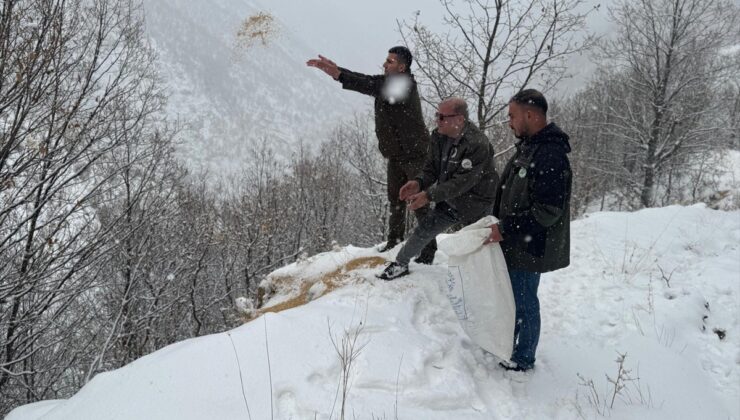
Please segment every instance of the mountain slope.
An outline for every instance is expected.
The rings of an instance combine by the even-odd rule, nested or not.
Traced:
[[[314,69],[306,68],[305,61],[316,54],[282,26],[278,15],[274,19],[275,35],[267,38],[266,46],[259,42],[246,46],[239,43],[237,35],[241,24],[249,17],[265,9],[256,3],[233,0],[215,0],[206,2],[194,0],[147,0],[144,5],[147,33],[159,57],[161,75],[168,88],[170,98],[168,110],[172,117],[181,119],[190,128],[185,134],[186,142],[182,154],[191,166],[216,169],[220,172],[233,173],[239,169],[257,143],[264,140],[285,157],[290,156],[302,139],[308,145],[318,143],[316,137],[324,135],[340,119],[358,110],[366,112],[368,100],[359,95],[345,93],[336,82]]]

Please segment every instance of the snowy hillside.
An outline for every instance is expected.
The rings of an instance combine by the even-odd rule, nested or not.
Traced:
[[[347,418],[450,419],[563,419],[607,417],[617,419],[740,419],[740,305],[740,211],[714,211],[702,205],[648,209],[633,213],[595,213],[572,224],[572,266],[544,276],[539,289],[543,315],[543,331],[535,371],[524,374],[503,372],[493,357],[476,348],[464,334],[437,283],[446,276],[444,256],[433,267],[412,265],[412,276],[392,282],[375,280],[377,252],[349,246],[290,265],[271,274],[277,292],[266,305],[293,306],[301,290],[315,300],[282,312],[265,314],[234,330],[174,344],[118,370],[99,375],[70,400],[43,402],[15,409],[7,420],[104,419],[337,419],[341,399],[336,400],[341,368],[328,331],[341,341],[342,331],[359,332],[358,346],[363,345],[351,372],[351,388],[347,400]],[[607,379],[618,380],[618,354],[625,354],[619,392]]]
[[[251,148],[263,140],[285,156],[289,156],[301,139],[308,145],[318,143],[316,136],[327,134],[327,128],[334,126],[339,118],[349,116],[356,110],[367,111],[369,101],[359,95],[348,94],[335,82],[321,73],[306,67],[305,61],[317,54],[282,24],[279,16],[275,16],[276,33],[267,39],[267,46],[258,42],[247,47],[239,43],[237,35],[241,24],[249,17],[267,9],[254,2],[227,0],[200,1],[196,0],[146,0],[145,5],[147,33],[159,56],[161,75],[170,93],[169,112],[173,118],[178,118],[189,125],[183,152],[184,157],[192,167],[218,168],[220,173],[238,171]],[[384,58],[379,54],[378,63]]]

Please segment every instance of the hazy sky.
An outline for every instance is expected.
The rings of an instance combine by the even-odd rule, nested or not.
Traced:
[[[340,65],[360,71],[367,72],[380,71],[388,48],[402,43],[397,28],[396,19],[411,19],[415,11],[420,10],[422,17],[439,27],[443,9],[436,0],[362,0],[262,0],[262,4],[283,22],[294,37],[302,40],[309,49],[333,59]]]
[[[308,49],[324,55],[334,60],[340,65],[360,72],[373,73],[382,71],[381,66],[388,48],[402,43],[397,28],[397,19],[412,20],[415,12],[420,11],[420,20],[426,25],[438,31],[444,30],[442,19],[444,10],[437,0],[301,0],[264,0],[254,6],[268,10],[285,24],[293,37],[302,40]],[[570,61],[570,72],[574,74],[574,78],[563,83],[560,90],[567,91],[577,88],[588,76],[592,67],[588,57],[573,57]],[[588,30],[603,34],[608,33],[610,26],[607,21],[605,5],[597,11],[592,12],[587,21]],[[583,9],[590,8],[600,2],[595,0],[587,0]]]

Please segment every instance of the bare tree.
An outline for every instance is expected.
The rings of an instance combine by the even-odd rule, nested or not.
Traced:
[[[111,174],[100,170],[140,127],[149,123],[149,116],[160,111],[163,104],[157,86],[152,51],[145,45],[140,11],[134,2],[125,0],[21,1],[9,0],[0,5],[0,178],[0,344],[0,413],[16,403],[63,395],[80,385],[73,373],[94,337],[83,333],[95,315],[89,306],[90,292],[100,278],[100,266],[95,264],[109,251],[111,231],[100,225],[93,208],[105,200],[113,187]]]
[[[576,141],[572,142],[571,162],[575,181],[573,186],[572,201],[573,216],[576,216],[588,211],[634,209],[632,197],[639,196],[640,186],[639,177],[632,144],[624,141],[619,135],[608,129],[616,119],[609,110],[615,107],[615,98],[619,97],[625,82],[625,76],[606,67],[597,70],[591,81],[579,92],[564,101],[552,101],[551,113],[564,128]]]
[[[740,149],[740,71],[735,71],[717,88],[718,93],[720,112],[714,115],[719,120],[718,125],[725,128],[723,134],[727,139],[727,146],[736,150]],[[724,50],[721,53],[720,59],[724,60],[731,68],[740,69],[740,47],[736,45]]]
[[[570,56],[588,47],[592,39],[577,32],[583,28],[587,12],[579,12],[584,8],[582,0],[529,0],[525,1],[503,0],[439,0],[446,11],[444,23],[449,30],[443,34],[435,33],[421,23],[418,14],[413,22],[398,22],[399,30],[404,40],[415,52],[415,59],[421,74],[420,83],[423,88],[424,100],[433,105],[445,98],[456,96],[462,97],[475,104],[473,115],[482,131],[494,126],[507,104],[508,96],[536,82],[544,91],[553,87],[565,74],[565,60]]]
[[[351,225],[350,230],[345,236],[336,239],[359,245],[372,245],[381,241],[387,234],[386,230],[388,226],[387,219],[389,215],[386,182],[386,162],[375,145],[375,140],[370,123],[370,115],[359,115],[350,120],[342,123],[336,128],[333,136],[329,142],[330,146],[339,151],[349,179],[348,198],[347,202]],[[406,226],[413,227],[417,220],[409,214]]]
[[[97,331],[100,337],[92,360],[86,368],[86,381],[101,370],[121,366],[149,352],[168,340],[160,340],[159,332],[175,329],[154,328],[154,324],[167,312],[173,310],[173,303],[183,299],[187,289],[174,281],[175,277],[188,273],[190,253],[184,252],[188,247],[179,242],[184,239],[179,225],[178,186],[182,181],[185,171],[174,161],[173,132],[166,130],[147,133],[139,130],[130,133],[130,139],[124,146],[114,152],[108,165],[100,169],[110,171],[113,186],[106,201],[97,206],[96,211],[101,224],[112,232],[113,244],[102,264],[105,283],[95,289]]]
[[[602,45],[602,63],[623,74],[624,85],[615,94],[608,110],[612,119],[607,126],[611,134],[633,145],[631,159],[637,164],[640,181],[640,201],[642,206],[651,206],[655,201],[656,180],[660,170],[683,153],[692,154],[707,148],[712,137],[718,134],[718,127],[707,117],[715,112],[717,101],[713,101],[710,92],[729,75],[739,70],[733,62],[719,58],[721,50],[737,42],[739,25],[738,8],[729,1],[697,0],[650,0],[630,1],[622,0],[610,11],[611,17],[619,26],[617,38]]]

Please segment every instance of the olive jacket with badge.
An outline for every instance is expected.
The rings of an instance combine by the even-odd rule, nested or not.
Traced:
[[[475,126],[468,122],[460,139],[456,141],[433,130],[431,137],[431,150],[423,170],[416,178],[422,190],[426,191],[430,200],[436,203],[444,202],[455,210],[459,219],[466,224],[474,222],[491,212],[495,197],[498,179],[494,163],[494,148],[486,136]]]
[[[551,123],[536,134],[517,143],[517,151],[507,164],[503,171],[494,209],[494,215],[500,219],[499,225],[503,240],[501,246],[509,269],[543,273],[569,266],[570,237],[570,200],[572,176],[569,161],[567,155],[570,151],[569,138],[557,125]]]
[[[407,162],[415,162],[422,161],[426,158],[429,148],[429,134],[424,123],[421,105],[416,82],[411,74],[406,73],[394,76],[401,82],[398,89],[388,89],[387,82],[393,77],[382,75],[367,75],[340,68],[341,72],[338,79],[344,89],[352,90],[374,97],[375,123],[375,130],[380,151],[384,158]]]

